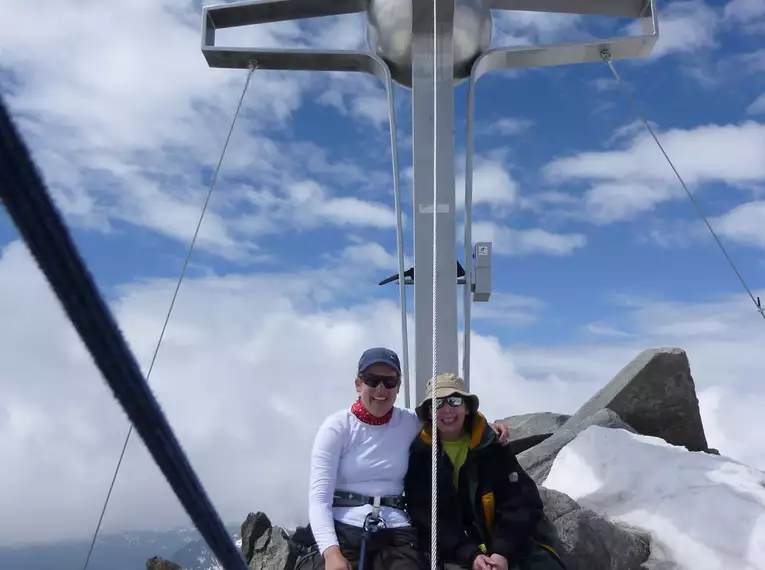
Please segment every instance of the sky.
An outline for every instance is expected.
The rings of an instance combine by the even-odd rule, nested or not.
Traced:
[[[316,429],[328,414],[352,405],[357,357],[368,346],[383,345],[402,351],[397,285],[376,285],[397,270],[392,173],[385,92],[375,78],[352,74],[260,71],[254,72],[149,384],[223,520],[241,523],[249,512],[262,510],[284,526],[306,523],[309,454]],[[493,293],[489,303],[474,305],[471,385],[490,420],[535,411],[573,412],[643,349],[670,345],[688,351],[709,444],[737,460],[765,470],[760,414],[765,404],[763,321],[604,62],[488,75],[477,92],[473,237],[494,242]],[[200,3],[181,0],[4,0],[0,31],[0,89],[94,278],[143,370],[147,370],[247,73],[208,67],[200,50]],[[88,537],[95,528],[129,424],[4,210],[0,211],[0,464],[0,508],[0,544]],[[650,58],[614,63],[642,105],[657,134],[755,295],[765,294],[765,5],[755,0],[712,4],[695,1],[658,2],[661,36]],[[131,440],[100,532],[189,525],[187,516],[138,437]],[[494,15],[493,46],[565,42],[632,33],[632,22],[558,15],[520,13]],[[362,15],[234,30],[218,37],[231,46],[363,48],[365,29]],[[407,259],[412,256],[410,91],[395,89]],[[464,178],[466,84],[455,89],[455,172],[459,198]]]

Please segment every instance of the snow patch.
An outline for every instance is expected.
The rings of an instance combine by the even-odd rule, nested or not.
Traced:
[[[624,430],[590,425],[560,451],[544,484],[548,488],[565,493],[580,504],[625,527],[638,529],[651,535],[651,559],[673,561],[684,570],[765,570],[765,473],[726,457],[688,451],[684,448],[671,445],[658,438],[633,434]]]

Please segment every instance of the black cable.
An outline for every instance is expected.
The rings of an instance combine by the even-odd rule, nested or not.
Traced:
[[[14,222],[96,364],[188,514],[225,570],[248,570],[244,560],[232,540],[190,464],[143,376],[137,363],[79,254],[63,221],[49,195],[25,145],[12,122],[4,101],[0,95],[0,197]]]

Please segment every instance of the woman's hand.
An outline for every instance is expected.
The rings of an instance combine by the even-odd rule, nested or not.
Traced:
[[[474,559],[472,566],[472,570],[494,570],[496,563],[489,557],[485,555],[481,554]]]
[[[351,565],[341,552],[338,546],[331,546],[324,552],[323,556],[325,564],[325,570],[353,570]]]
[[[508,427],[504,424],[499,422],[495,422],[490,424],[489,424],[498,436],[499,441],[502,445],[506,445],[510,443],[510,435]]]
[[[503,556],[499,554],[492,554],[490,557],[495,566],[494,566],[496,570],[508,570],[508,563],[507,559]]]

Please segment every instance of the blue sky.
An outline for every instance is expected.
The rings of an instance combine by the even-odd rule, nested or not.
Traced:
[[[474,238],[494,241],[494,298],[474,309],[473,379],[492,416],[545,410],[572,412],[643,348],[668,345],[688,350],[711,444],[765,470],[765,449],[751,431],[755,404],[763,401],[761,349],[765,326],[604,63],[489,75],[478,83]],[[268,493],[241,500],[248,488],[220,475],[219,465],[300,497],[312,435],[324,415],[353,401],[349,381],[358,352],[372,343],[401,347],[396,284],[378,288],[377,281],[397,271],[391,166],[384,91],[376,80],[363,76],[255,71],[151,384],[219,508],[231,520],[260,507],[282,522],[301,519],[305,502],[277,503]],[[199,49],[199,7],[191,2],[116,0],[107,6],[92,2],[12,0],[0,25],[0,87],[94,275],[143,365],[148,363],[247,72],[208,68]],[[647,60],[614,62],[621,76],[634,91],[663,143],[752,289],[762,291],[765,238],[765,12],[756,0],[659,2],[660,40]],[[88,533],[101,505],[127,424],[52,299],[4,211],[0,213],[0,234],[1,374],[13,379],[0,388],[0,420],[0,458],[19,462],[19,474],[0,474],[0,510],[21,509],[30,519],[16,528],[0,527],[0,542],[27,539],[36,514],[52,504],[73,521],[68,529],[53,529],[39,539]],[[184,520],[139,441],[120,479],[106,528],[135,528]],[[495,16],[494,45],[562,42],[623,33],[626,22],[613,27],[572,16],[523,14]],[[348,49],[364,45],[362,19],[351,17],[303,27],[291,24],[228,33],[236,45],[318,45]],[[398,135],[406,222],[406,255],[411,259],[411,144],[409,91],[396,88]],[[262,449],[271,468],[238,453],[242,445],[261,441],[273,422],[287,422],[292,432],[273,443],[295,445],[294,453]],[[466,84],[455,89],[457,181],[464,169]],[[162,520],[152,519],[129,498],[137,493],[172,506]],[[68,465],[57,482],[39,475],[55,459]],[[276,471],[285,461],[294,468],[288,478]]]

